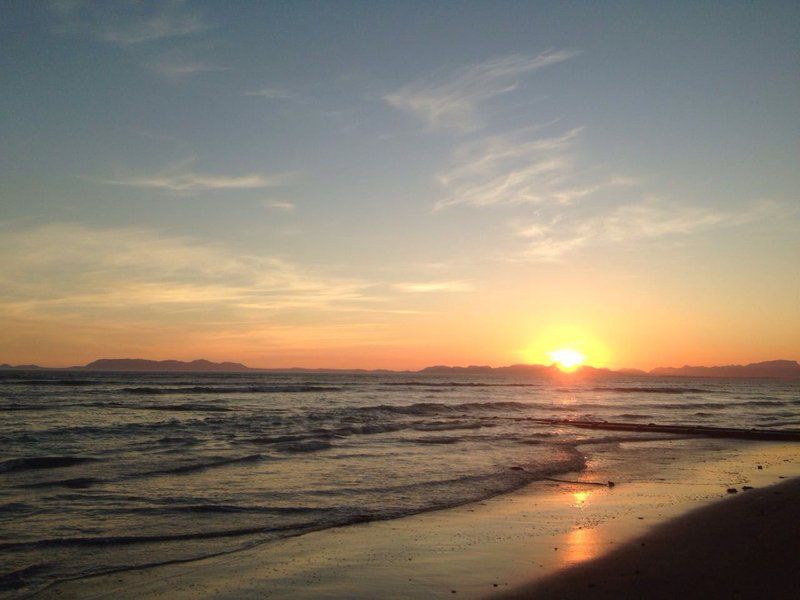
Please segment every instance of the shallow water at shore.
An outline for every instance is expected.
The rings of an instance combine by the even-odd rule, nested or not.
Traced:
[[[602,442],[607,451],[626,441],[663,439],[676,436],[630,432],[588,431],[535,420],[575,418],[621,422],[793,429],[800,421],[798,383],[683,379],[539,380],[391,375],[227,374],[96,374],[59,372],[3,374],[0,389],[4,451],[0,465],[0,520],[3,587],[9,592],[33,589],[57,579],[150,564],[192,559],[338,525],[384,519],[458,505],[504,493],[543,478],[584,469],[592,460],[592,445]],[[644,460],[659,461],[657,450]]]

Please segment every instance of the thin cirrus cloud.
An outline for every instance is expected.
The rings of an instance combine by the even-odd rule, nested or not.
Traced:
[[[565,205],[609,187],[633,184],[634,180],[626,177],[610,176],[593,177],[579,172],[572,149],[583,128],[574,128],[560,135],[548,137],[536,137],[532,134],[540,128],[534,127],[524,129],[514,134],[492,136],[462,144],[455,151],[451,166],[437,177],[443,195],[433,207],[438,210],[457,205],[468,205],[480,207],[501,204],[550,204]]]
[[[776,204],[766,201],[756,202],[738,211],[724,211],[689,205],[677,205],[651,198],[638,203],[618,206],[607,214],[569,220],[558,216],[548,224],[532,223],[515,227],[517,235],[530,241],[521,256],[525,259],[539,261],[551,261],[560,260],[583,247],[620,244],[640,240],[689,235],[720,228],[740,226],[768,216],[776,210]]]
[[[194,311],[211,312],[244,322],[255,314],[278,311],[293,311],[302,313],[350,311],[374,305],[376,299],[370,292],[371,284],[360,280],[323,276],[280,258],[245,255],[186,237],[165,236],[149,230],[126,227],[100,228],[68,223],[53,223],[25,229],[7,229],[0,240],[0,308],[7,317],[32,318],[71,314],[92,319],[112,318],[149,319],[165,313],[190,314]]]
[[[271,100],[288,100],[297,99],[297,94],[285,88],[277,87],[265,87],[260,89],[244,92],[244,96],[250,96],[259,97]]]
[[[294,203],[286,201],[268,201],[263,205],[267,208],[281,211],[293,211],[296,207]]]
[[[70,32],[86,32],[104,41],[123,46],[130,46],[172,38],[188,36],[208,30],[210,26],[200,13],[187,7],[183,0],[173,0],[166,2],[147,1],[139,2],[124,1],[107,3],[76,0],[56,0],[51,3],[51,7],[59,20],[59,29]]]
[[[164,54],[151,61],[148,65],[151,70],[168,80],[178,82],[190,77],[203,73],[209,73],[225,71],[229,70],[229,68],[204,61],[184,52],[174,52]]]
[[[480,123],[477,113],[479,105],[491,99],[515,90],[518,86],[520,77],[527,73],[568,60],[576,55],[576,51],[546,51],[535,56],[513,55],[494,59],[465,67],[446,77],[430,76],[410,83],[383,97],[386,102],[395,108],[411,114],[422,120],[430,129],[452,129],[466,131],[478,129]]]
[[[218,190],[237,190],[260,189],[284,185],[291,179],[292,174],[286,173],[267,176],[259,174],[248,174],[236,176],[203,173],[190,171],[166,172],[153,175],[105,180],[104,182],[109,184],[130,187],[161,190],[168,192],[184,193],[213,191]]]
[[[462,281],[426,281],[424,282],[405,282],[394,284],[393,287],[401,292],[410,293],[424,293],[447,292],[463,292],[470,291],[474,288],[470,282]]]

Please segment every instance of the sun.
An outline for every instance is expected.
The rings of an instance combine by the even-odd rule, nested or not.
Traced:
[[[569,348],[562,348],[548,353],[550,358],[561,371],[568,372],[574,371],[583,364],[586,359],[584,355],[576,350]]]

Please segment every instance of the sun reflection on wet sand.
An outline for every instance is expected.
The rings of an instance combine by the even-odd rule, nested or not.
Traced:
[[[576,524],[575,528],[570,531],[566,537],[566,545],[565,552],[560,556],[566,565],[570,565],[589,560],[595,557],[598,553],[598,534],[595,528],[584,528]],[[582,511],[586,506],[593,494],[593,490],[579,490],[569,492],[568,496],[571,506]]]
[[[573,502],[572,506],[579,508],[583,508],[585,504],[590,497],[592,492],[590,491],[577,491],[571,493]]]
[[[566,541],[567,545],[563,554],[563,558],[566,564],[574,564],[592,559],[598,554],[599,538],[596,528],[577,528],[572,530],[567,534]]]

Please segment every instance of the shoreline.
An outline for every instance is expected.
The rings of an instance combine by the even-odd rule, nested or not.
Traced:
[[[734,498],[698,508],[666,522],[615,550],[594,560],[561,571],[510,592],[496,596],[496,600],[528,600],[557,598],[567,600],[643,597],[653,600],[727,598],[753,599],[794,597],[800,585],[800,557],[797,552],[800,535],[800,476],[777,484],[739,494]]]
[[[34,595],[38,598],[170,597],[177,598],[365,598],[385,596],[388,589],[397,598],[440,597],[480,598],[515,590],[529,589],[532,584],[605,554],[658,525],[698,507],[727,497],[726,488],[750,485],[759,488],[800,473],[796,444],[694,439],[592,445],[586,470],[565,476],[576,484],[539,480],[511,493],[454,508],[395,519],[334,528],[268,543],[227,555],[178,564],[94,576],[55,584]],[[618,483],[613,489],[586,484],[609,480]]]

